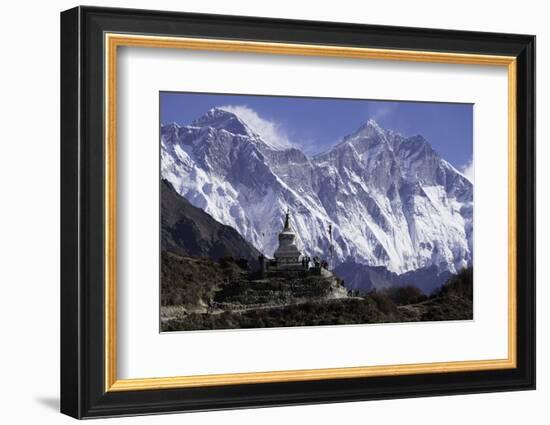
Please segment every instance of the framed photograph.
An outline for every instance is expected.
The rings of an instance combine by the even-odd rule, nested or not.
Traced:
[[[62,194],[61,363],[61,412],[79,418],[535,389],[535,118],[535,36],[87,7],[79,7],[61,13],[61,190]]]

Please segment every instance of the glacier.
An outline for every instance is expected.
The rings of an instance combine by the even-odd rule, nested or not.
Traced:
[[[398,274],[433,266],[439,270],[455,273],[473,263],[473,184],[437,153],[421,135],[407,137],[380,126],[375,120],[368,120],[361,127],[338,142],[328,151],[312,156],[305,155],[299,148],[282,146],[267,141],[234,112],[220,108],[213,108],[187,126],[171,123],[161,124],[161,176],[172,184],[176,191],[195,206],[201,208],[219,222],[234,228],[248,241],[269,257],[276,249],[284,210],[290,209],[298,244],[303,253],[330,259],[332,268],[349,261],[370,266],[384,266],[390,271]],[[329,224],[332,228],[333,249],[330,255]]]

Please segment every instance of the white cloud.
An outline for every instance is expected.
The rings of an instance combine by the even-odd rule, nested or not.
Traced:
[[[376,107],[375,111],[372,113],[370,113],[370,118],[376,121],[386,117],[392,113],[395,108],[395,106],[390,104],[380,104],[380,105]]]
[[[462,166],[460,171],[462,172],[464,176],[470,180],[472,182],[474,182],[474,170],[473,159]]]
[[[293,145],[286,134],[281,125],[275,122],[267,120],[259,116],[254,110],[247,106],[243,105],[227,105],[225,106],[219,106],[220,109],[233,113],[245,122],[245,123],[252,131],[261,136],[264,141],[273,147],[283,149],[292,147]]]

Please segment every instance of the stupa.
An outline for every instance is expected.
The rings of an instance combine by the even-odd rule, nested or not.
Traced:
[[[274,253],[274,257],[276,262],[276,268],[281,270],[298,269],[303,269],[304,265],[302,261],[302,255],[295,243],[296,239],[296,234],[293,230],[290,223],[290,213],[288,210],[285,214],[284,226],[278,237],[279,245],[277,249]]]

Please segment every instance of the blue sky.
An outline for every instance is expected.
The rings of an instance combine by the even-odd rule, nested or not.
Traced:
[[[420,134],[424,136],[438,153],[458,169],[468,174],[471,167],[473,144],[473,104],[366,100],[319,98],[210,94],[195,93],[160,92],[161,123],[175,122],[182,125],[188,124],[213,107],[226,107],[242,115],[247,123],[252,124],[259,133],[288,145],[294,145],[310,155],[325,151],[337,143],[346,135],[352,133],[369,119],[375,119],[381,127],[394,130],[406,136]]]

